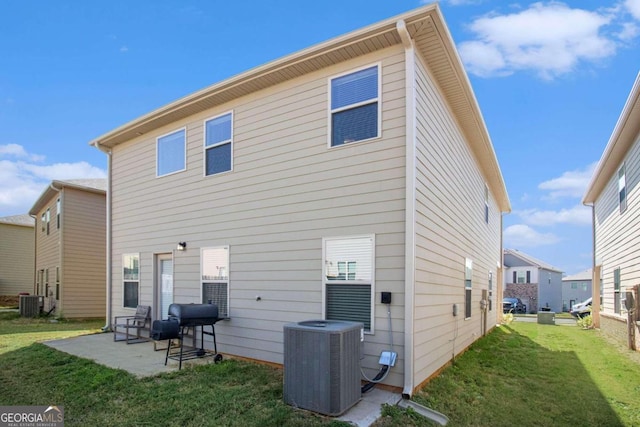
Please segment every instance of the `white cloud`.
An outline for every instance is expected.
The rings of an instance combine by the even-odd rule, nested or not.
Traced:
[[[475,35],[475,40],[460,43],[459,50],[467,68],[471,73],[485,77],[505,75],[524,70],[532,70],[542,78],[549,79],[573,71],[580,63],[601,61],[615,54],[618,41],[604,31],[615,21],[619,14],[615,9],[600,12],[571,8],[564,3],[552,1],[547,3],[539,2],[531,4],[529,8],[515,13],[502,15],[494,13],[483,16],[472,22],[469,27]],[[625,34],[628,38],[631,29],[627,29]]]
[[[7,144],[5,145],[0,145],[0,157],[7,157],[9,156],[17,158],[25,158],[31,161],[39,162],[44,161],[45,157],[40,155],[28,154],[23,147],[17,144]]]
[[[627,0],[623,3],[629,12],[635,19],[640,20],[640,0]]]
[[[125,53],[129,51],[129,48],[127,46],[122,46],[119,50],[121,53]]]
[[[540,210],[536,209],[519,211],[512,212],[519,216],[527,224],[537,226],[552,226],[558,224],[563,224],[583,226],[590,226],[592,223],[591,209],[582,205],[577,205],[568,209],[552,210]]]
[[[557,199],[566,197],[577,198],[581,198],[584,194],[594,172],[597,162],[594,162],[582,170],[577,170],[564,172],[561,176],[541,183],[538,188],[542,190],[546,190],[550,191],[549,196],[552,199]]]
[[[37,163],[44,160],[44,156],[29,153],[21,146],[17,144],[0,145],[0,216],[27,213],[51,180],[61,179],[103,178],[107,176],[105,171],[86,162],[45,164]]]
[[[547,245],[552,245],[557,243],[561,240],[557,236],[552,233],[541,233],[532,228],[527,225],[521,224],[516,224],[507,227],[503,233],[505,247],[529,247],[529,248]]]

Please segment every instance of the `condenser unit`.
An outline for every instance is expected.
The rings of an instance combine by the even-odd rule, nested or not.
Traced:
[[[326,320],[312,320],[284,325],[284,402],[292,406],[332,416],[340,415],[359,401],[361,397],[360,366],[360,351],[364,325],[357,322]]]

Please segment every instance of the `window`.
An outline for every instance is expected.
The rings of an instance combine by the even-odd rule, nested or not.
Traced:
[[[334,78],[330,80],[330,138],[330,146],[338,146],[349,143],[379,137],[380,133],[380,112],[379,93],[380,89],[379,76],[379,65],[364,69]]]
[[[620,314],[621,312],[621,306],[620,283],[620,268],[618,268],[614,270],[614,312]]]
[[[41,230],[43,233],[46,229],[46,213],[43,213],[41,216]]]
[[[524,271],[517,271],[517,279],[515,282],[515,283],[519,283],[521,284],[526,283],[526,279],[527,275],[528,272]],[[515,273],[514,274],[515,276]]]
[[[471,259],[465,259],[465,318],[470,318],[472,313],[472,308],[471,304],[472,296],[472,281],[473,267],[473,263]]]
[[[139,254],[123,254],[123,307],[136,308],[139,302],[139,258],[140,260]]]
[[[577,285],[579,285],[575,282],[571,282],[571,289],[577,290]]]
[[[158,177],[174,173],[185,170],[186,158],[186,133],[185,128],[157,138],[157,175]]]
[[[232,170],[233,146],[233,114],[230,112],[204,122],[205,132],[205,175],[212,175]]]
[[[56,267],[56,278],[55,295],[55,299],[58,300],[60,299],[60,268],[58,267]]]
[[[56,202],[56,215],[57,227],[59,230],[60,226],[60,222],[61,208],[61,201],[59,197]]]
[[[485,184],[484,189],[484,209],[485,219],[485,223],[489,224],[489,193],[488,188]]]
[[[324,310],[325,318],[329,320],[338,320],[362,322],[366,331],[372,332],[373,318],[374,270],[374,256],[375,241],[374,236],[355,236],[342,238],[327,238],[323,239],[324,291],[325,301]]]
[[[212,303],[218,305],[219,317],[224,318],[229,318],[229,246],[220,247],[202,248],[201,253],[201,269],[202,291],[202,303]]]
[[[41,290],[43,289],[44,285],[44,269],[42,269],[38,271],[37,288],[36,293],[37,295],[41,295]]]
[[[626,198],[626,180],[625,167],[624,163],[620,169],[619,168],[618,175],[618,179],[619,201],[619,205],[620,213],[623,213],[626,209],[627,205]]]
[[[49,235],[50,229],[50,210],[49,207],[46,211],[46,217],[45,215],[46,223],[46,234]]]

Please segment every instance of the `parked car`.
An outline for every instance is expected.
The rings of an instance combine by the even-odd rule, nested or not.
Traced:
[[[526,305],[522,303],[521,298],[503,298],[503,313],[526,313]]]
[[[592,298],[588,298],[588,299],[580,303],[576,304],[571,308],[570,313],[573,317],[580,318],[591,314]]]

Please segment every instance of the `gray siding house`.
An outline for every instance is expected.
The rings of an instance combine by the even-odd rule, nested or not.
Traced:
[[[43,192],[29,212],[36,220],[35,235],[35,294],[45,297],[43,310],[58,317],[75,318],[88,318],[103,317],[106,297],[104,278],[106,274],[106,179],[79,179],[77,180],[54,180]]]
[[[628,312],[624,304],[625,294],[640,283],[640,209],[640,127],[640,73],[634,83],[628,98],[583,198],[583,203],[593,208],[594,256],[593,277],[602,277],[602,291],[594,282],[592,298],[594,307],[601,307],[601,311],[593,310],[594,324],[604,332],[617,337],[624,343],[627,339]],[[640,320],[639,314],[640,310],[635,310],[634,321]],[[636,325],[636,335],[640,332]]]
[[[570,311],[575,304],[585,301],[592,296],[592,269],[588,269],[573,275],[562,277],[562,297],[563,311]]]
[[[362,321],[365,325],[363,369],[370,378],[377,372],[380,353],[392,346],[399,359],[384,382],[409,394],[496,323],[499,312],[494,308],[501,287],[502,214],[511,208],[495,153],[473,92],[437,4],[429,5],[260,66],[171,103],[93,140],[91,144],[109,155],[109,228],[108,319],[133,312],[137,304],[152,305],[154,319],[165,317],[168,303],[216,302],[227,319],[215,325],[219,351],[273,363],[283,363],[283,326],[287,323],[319,318]],[[391,292],[391,305],[381,303],[381,292]],[[491,311],[484,311],[482,300],[493,302]]]
[[[562,312],[562,271],[529,255],[515,249],[504,249],[504,257],[505,275],[504,297],[519,297],[526,305],[528,313],[535,313],[542,309],[558,312]]]
[[[33,233],[34,227],[34,220],[27,214],[4,217],[0,218],[0,295],[7,296],[16,296],[20,293],[33,293],[34,289],[34,237]]]

